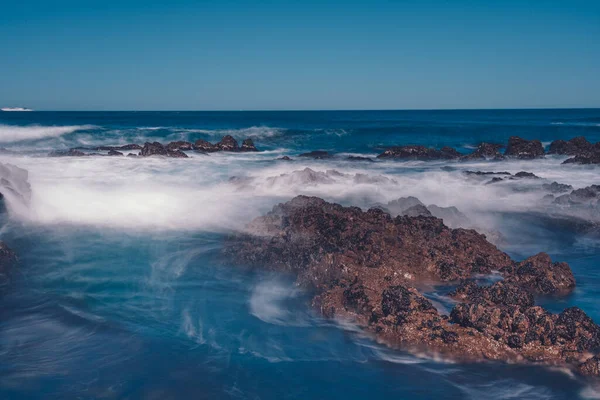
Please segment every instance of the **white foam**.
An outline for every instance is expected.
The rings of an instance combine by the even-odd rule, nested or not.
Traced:
[[[82,130],[86,130],[96,128],[91,125],[54,126],[41,126],[37,125],[25,126],[0,125],[0,142],[6,143],[30,140],[36,140],[46,138],[58,137],[67,134]]]

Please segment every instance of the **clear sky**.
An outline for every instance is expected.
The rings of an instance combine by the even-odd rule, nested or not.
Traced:
[[[51,110],[202,110],[496,108],[600,107],[600,0],[514,0],[328,1],[237,1],[133,0],[23,1],[13,0],[0,3],[0,106],[21,106]]]

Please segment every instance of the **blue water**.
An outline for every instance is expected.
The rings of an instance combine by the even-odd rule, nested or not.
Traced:
[[[462,169],[530,171],[542,177],[579,187],[598,182],[598,167],[560,165],[564,157],[496,163],[347,162],[346,154],[376,155],[385,146],[400,144],[449,145],[468,153],[480,140],[505,143],[512,134],[548,142],[583,135],[591,141],[600,141],[600,110],[217,112],[58,112],[0,113],[0,146],[19,152],[0,159],[29,170],[33,194],[30,210],[13,210],[0,231],[0,237],[20,255],[20,265],[9,283],[0,288],[0,399],[127,399],[238,398],[243,399],[324,398],[479,399],[554,399],[597,398],[598,393],[589,383],[560,371],[540,367],[497,364],[457,364],[426,359],[378,345],[348,324],[322,319],[310,310],[310,294],[295,288],[292,277],[239,270],[218,256],[223,237],[279,203],[301,193],[318,195],[332,201],[363,206],[413,194],[427,204],[455,205],[486,229],[500,232],[504,238],[498,245],[518,260],[544,250],[556,260],[569,262],[577,279],[578,289],[566,299],[539,299],[554,312],[576,304],[600,322],[600,240],[532,216],[542,192],[517,187],[486,185],[466,179]],[[240,139],[251,136],[263,153],[191,155],[189,159],[51,158],[45,156],[50,150],[134,142],[208,139],[216,141],[226,133]],[[307,167],[319,172],[333,169],[346,174],[360,173],[386,177],[395,181],[359,184],[343,179],[333,185],[313,184],[279,177]],[[333,151],[340,156],[329,160],[275,161],[277,157],[319,149]],[[248,187],[238,187],[227,181],[232,176],[252,178]]]

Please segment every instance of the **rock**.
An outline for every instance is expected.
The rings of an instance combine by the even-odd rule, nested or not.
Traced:
[[[193,150],[195,145],[190,142],[184,141],[173,141],[175,142],[171,142],[165,146],[168,151],[187,150]]]
[[[426,206],[431,215],[437,218],[442,219],[445,225],[451,228],[456,228],[461,227],[465,228],[471,226],[471,222],[467,216],[463,213],[453,206],[449,207],[440,207],[434,204]]]
[[[585,137],[577,137],[567,141],[561,140],[556,140],[551,143],[549,149],[549,154],[566,155],[575,156],[594,152],[594,145],[588,141]]]
[[[500,144],[482,143],[478,145],[477,149],[470,154],[461,157],[461,159],[466,161],[471,160],[503,160],[504,156],[498,151],[504,146]]]
[[[163,145],[158,142],[152,142],[154,143],[146,142],[141,150],[140,154],[139,155],[143,157],[156,156],[167,156],[167,150]]]
[[[85,156],[87,155],[83,152],[79,150],[74,149],[70,149],[66,151],[61,150],[53,151],[47,155],[50,157],[80,157]]]
[[[194,148],[199,151],[207,153],[219,151],[220,150],[218,146],[204,140],[197,140],[194,144]]]
[[[521,171],[517,173],[510,179],[524,179],[522,178],[531,179],[539,179],[541,178],[532,173],[523,171]]]
[[[112,149],[108,151],[107,155],[110,156],[123,156],[124,154],[118,151],[114,150],[112,150]]]
[[[570,185],[566,184],[561,184],[555,181],[549,184],[543,184],[542,187],[543,190],[548,191],[554,194],[567,192],[573,189],[574,188]]]
[[[257,152],[258,150],[255,146],[252,140],[253,139],[248,138],[243,141],[241,146],[240,151],[245,152]]]
[[[515,283],[522,287],[535,293],[544,294],[563,294],[568,292],[575,288],[575,279],[571,270],[568,264],[563,262],[553,263],[549,255],[545,253],[540,253],[512,266],[504,268],[500,271],[507,276],[506,281],[511,283]]]
[[[276,159],[276,160],[289,161],[294,161],[288,156],[285,156],[281,157]]]
[[[313,151],[306,153],[300,154],[299,157],[306,157],[316,159],[325,159],[333,157],[334,156],[326,151],[318,150],[317,151]]]
[[[403,215],[405,211],[412,207],[419,205],[424,207],[424,204],[417,198],[413,196],[406,197],[402,197],[396,200],[391,201],[381,208],[389,213],[394,217],[399,215]]]
[[[479,176],[498,175],[504,175],[508,176],[512,175],[508,172],[495,172],[471,171],[464,171],[464,175],[465,174],[469,176]]]
[[[221,140],[221,141],[216,144],[216,146],[219,150],[224,151],[232,152],[236,152],[240,150],[237,141],[230,135],[225,135]]]
[[[544,150],[542,145],[539,140],[533,140],[529,141],[516,136],[511,136],[504,154],[505,156],[517,158],[522,159],[529,159],[540,158],[544,156]]]
[[[348,161],[359,161],[374,162],[374,160],[368,157],[356,156],[349,156],[345,159]]]
[[[503,178],[495,177],[490,180],[491,181],[486,182],[486,185],[492,184],[500,182],[504,180]]]
[[[571,191],[571,193],[562,195],[557,197],[554,201],[555,204],[569,206],[578,206],[582,205],[589,206],[597,206],[600,199],[600,185],[592,185],[587,187],[578,189]]]
[[[439,150],[419,145],[407,145],[405,146],[401,146],[391,147],[376,157],[379,158],[388,158],[412,160],[445,160],[458,159],[461,155],[454,149],[450,147],[444,147]]]
[[[596,151],[596,152],[578,155],[574,157],[568,159],[563,162],[562,164],[600,164],[600,152]]]
[[[431,212],[424,205],[418,204],[417,204],[403,211],[401,215],[403,215],[411,217],[415,217],[419,216],[430,217],[432,216]]]
[[[588,359],[583,363],[579,365],[578,370],[580,374],[585,376],[600,377],[600,357],[594,356]]]
[[[496,360],[510,362],[532,362],[576,368],[585,373],[595,375],[596,368],[588,353],[600,346],[600,328],[579,308],[570,308],[557,315],[535,305],[532,293],[555,293],[574,284],[568,265],[552,262],[546,254],[539,254],[517,264],[473,230],[447,228],[438,218],[399,216],[395,218],[378,209],[363,211],[356,207],[343,207],[314,197],[298,196],[290,201],[276,206],[266,215],[252,221],[245,232],[229,236],[223,251],[231,260],[244,266],[293,273],[299,285],[312,289],[314,307],[327,317],[351,320],[382,342],[416,352],[469,361]],[[471,281],[464,282],[450,295],[459,302],[452,310],[449,317],[441,314],[414,286],[419,283],[460,280],[493,270],[502,271],[506,280],[481,288]],[[421,207],[418,200],[411,207]]]

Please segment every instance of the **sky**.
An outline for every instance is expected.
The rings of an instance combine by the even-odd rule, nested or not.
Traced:
[[[248,110],[542,108],[600,107],[600,0],[465,1],[461,0],[381,1],[271,1],[109,0],[101,1],[31,0],[0,2],[0,107],[23,106],[41,110]]]

